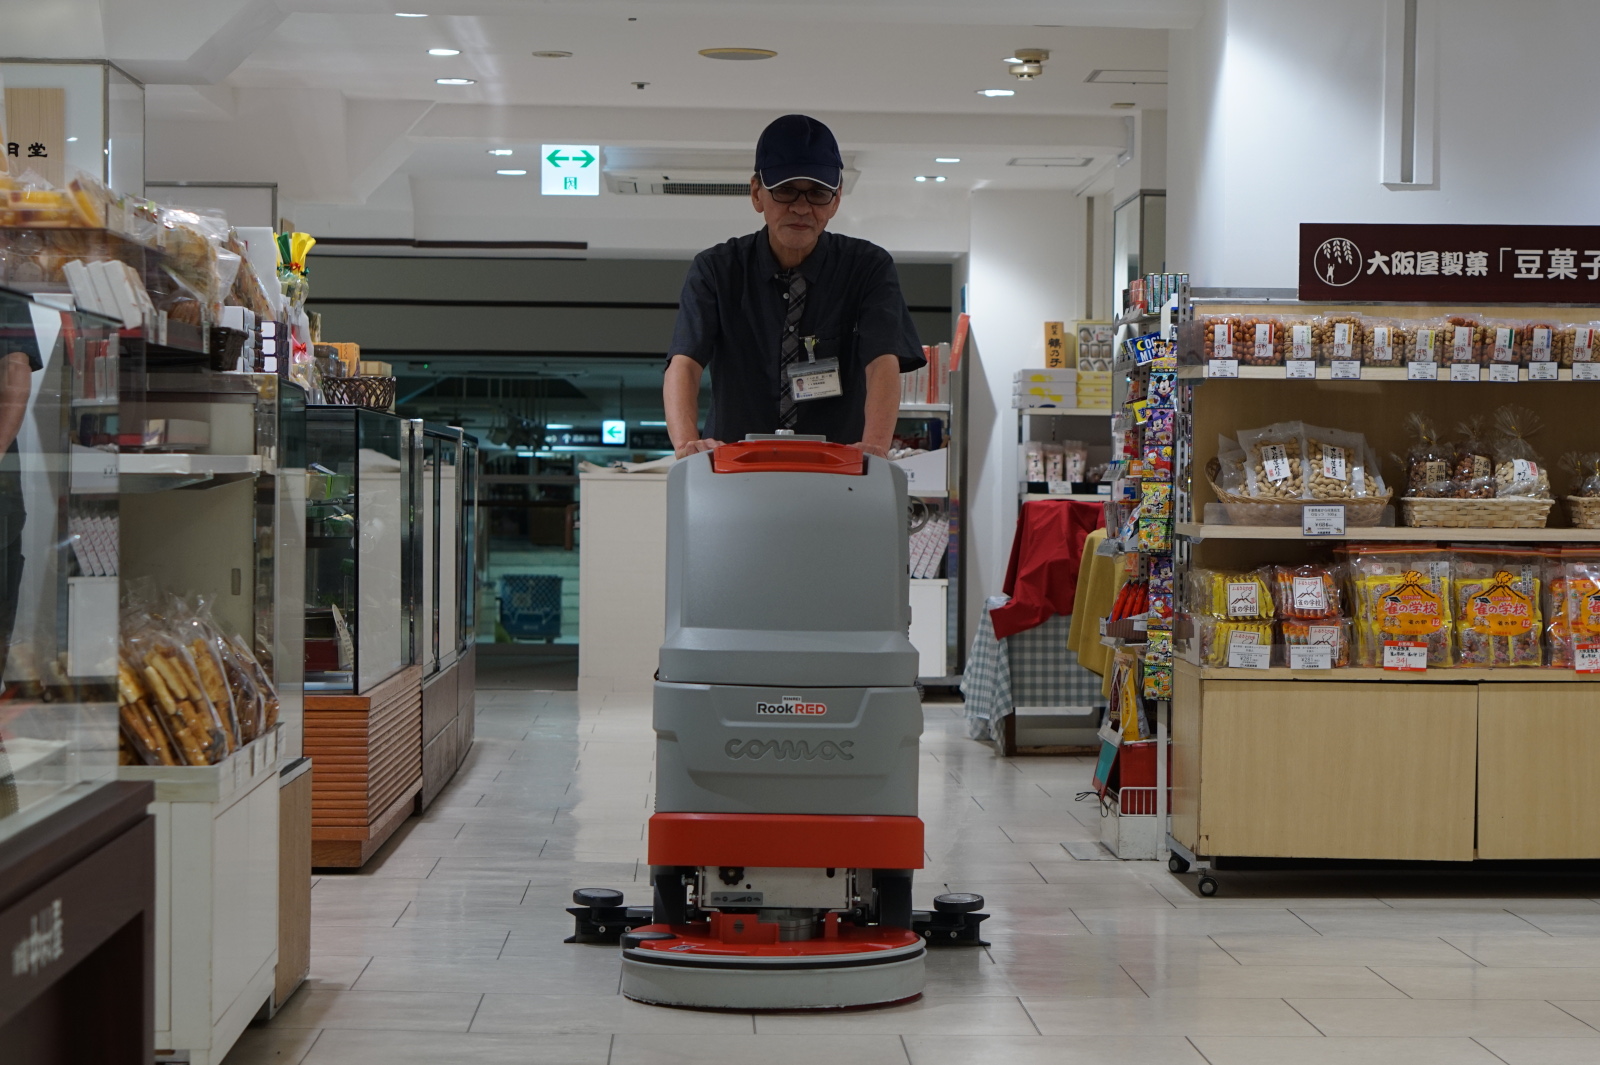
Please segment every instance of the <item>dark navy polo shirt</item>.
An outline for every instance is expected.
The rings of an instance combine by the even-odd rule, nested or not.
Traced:
[[[778,428],[780,395],[786,384],[779,369],[780,342],[787,311],[781,272],[764,229],[702,251],[691,264],[683,289],[669,356],[684,354],[711,370],[712,404],[702,435],[727,442],[742,441],[747,433],[770,434]],[[799,403],[795,431],[802,435],[820,435],[835,443],[856,444],[864,431],[865,366],[885,353],[897,356],[902,374],[924,366],[922,348],[899,285],[890,253],[870,242],[823,231],[813,252],[797,267],[807,280],[806,302],[799,327],[800,336],[816,336],[815,356],[839,358],[844,395]]]

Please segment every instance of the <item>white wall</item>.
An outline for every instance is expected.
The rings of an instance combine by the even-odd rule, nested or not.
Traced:
[[[1303,221],[1571,224],[1600,223],[1594,176],[1600,172],[1600,113],[1596,113],[1592,50],[1600,31],[1600,5],[1588,0],[1435,0],[1438,20],[1438,174],[1433,188],[1392,190],[1381,184],[1385,0],[1210,0],[1198,26],[1171,34],[1168,263],[1190,273],[1197,286],[1295,286],[1298,224]]]
[[[977,371],[969,382],[968,530],[968,634],[975,632],[984,597],[1001,593],[1018,507],[1016,418],[1010,406],[1013,372],[1020,368],[1044,365],[1043,324],[1047,321],[1071,321],[1083,317],[1085,202],[1068,192],[978,192],[972,193],[968,275],[968,305],[978,358]]]

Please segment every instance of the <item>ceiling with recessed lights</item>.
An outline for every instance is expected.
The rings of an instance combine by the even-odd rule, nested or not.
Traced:
[[[835,224],[908,255],[946,256],[966,249],[965,201],[972,190],[1056,188],[1082,193],[1110,186],[1109,166],[1128,143],[1128,111],[1165,108],[1166,30],[1194,24],[1201,0],[651,0],[437,0],[398,10],[379,0],[163,0],[137,5],[86,0],[0,0],[8,54],[55,57],[108,56],[147,82],[149,180],[278,182],[282,213],[321,234],[420,239],[586,241],[592,254],[686,254],[759,221],[738,198],[653,196],[539,197],[537,158],[540,143],[590,143],[605,148],[716,152],[749,151],[765,121],[801,109],[830,122],[859,174]],[[1007,62],[1030,48],[1049,52],[1037,76],[1019,80]],[[1139,72],[1140,80],[1088,81],[1097,72]]]

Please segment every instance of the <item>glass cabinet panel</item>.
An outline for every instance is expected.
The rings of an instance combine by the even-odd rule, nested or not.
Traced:
[[[400,670],[409,656],[408,618],[403,597],[403,550],[406,528],[402,487],[407,465],[400,418],[351,406],[312,406],[307,408],[306,456],[307,460],[306,687],[308,691],[365,691]]]
[[[116,688],[118,602],[117,387],[119,340],[114,323],[91,315],[57,310],[18,292],[0,289],[0,678],[0,842],[113,777],[118,757]]]

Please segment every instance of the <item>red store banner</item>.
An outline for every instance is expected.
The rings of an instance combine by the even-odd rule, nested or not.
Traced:
[[[1347,301],[1457,303],[1600,304],[1600,226],[1551,226],[1301,223],[1298,299],[1310,302]]]

